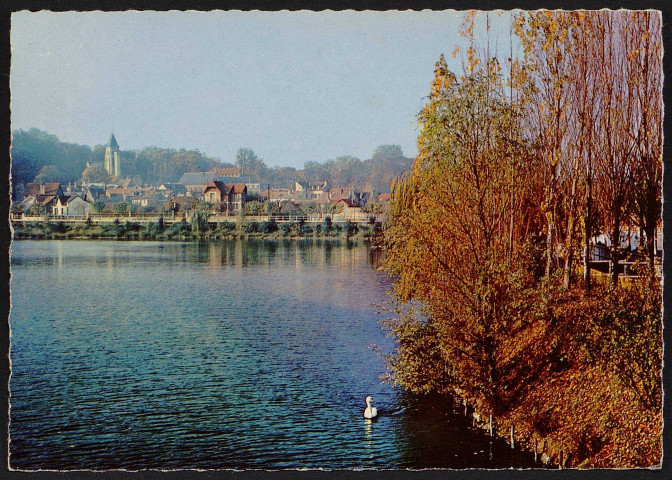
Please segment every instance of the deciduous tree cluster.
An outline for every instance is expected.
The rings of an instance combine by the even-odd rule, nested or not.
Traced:
[[[390,363],[393,380],[417,392],[441,391],[465,398],[484,416],[491,414],[500,422],[514,422],[531,437],[549,438],[572,452],[571,462],[603,466],[647,466],[660,462],[661,406],[661,293],[653,246],[656,227],[660,225],[662,150],[662,55],[660,14],[653,12],[542,12],[521,13],[511,25],[523,48],[524,58],[501,61],[474,40],[475,13],[466,16],[464,33],[469,43],[462,72],[450,72],[442,55],[437,64],[429,98],[419,115],[419,155],[410,174],[394,185],[386,238],[388,271],[395,276],[395,316],[388,325],[399,343]],[[618,279],[622,227],[640,229],[647,257],[639,266],[639,277],[624,285]],[[612,239],[609,281],[591,282],[590,242],[602,232]],[[650,430],[647,446],[632,454],[616,448],[622,436],[637,434],[626,426],[634,417]],[[606,421],[605,391],[616,383],[630,401]],[[584,418],[553,404],[553,394],[586,403]],[[591,377],[595,368],[603,374],[598,382]],[[577,261],[583,257],[583,273]]]

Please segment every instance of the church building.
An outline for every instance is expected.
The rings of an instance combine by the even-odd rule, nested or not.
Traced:
[[[120,165],[121,157],[119,151],[119,146],[115,138],[113,133],[111,133],[110,138],[105,150],[104,163],[104,167],[108,174],[113,177],[121,176],[121,172]]]

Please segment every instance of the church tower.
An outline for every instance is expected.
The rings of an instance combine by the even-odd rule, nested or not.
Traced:
[[[109,175],[113,177],[121,175],[120,162],[121,159],[119,151],[119,146],[115,138],[113,133],[111,133],[110,138],[105,150],[104,163],[104,167]]]

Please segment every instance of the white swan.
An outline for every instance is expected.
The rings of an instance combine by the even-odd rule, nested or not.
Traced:
[[[366,402],[367,407],[364,411],[364,417],[368,419],[372,419],[376,417],[377,415],[377,409],[371,405],[373,403],[373,399],[371,396],[367,396],[365,400]]]

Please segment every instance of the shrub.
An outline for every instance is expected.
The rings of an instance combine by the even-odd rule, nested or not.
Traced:
[[[254,233],[259,232],[259,224],[256,222],[248,222],[250,223],[245,223],[243,226],[243,231],[246,233]]]
[[[332,228],[332,221],[331,217],[327,216],[328,217],[325,217],[323,224],[323,229],[326,235],[327,233],[327,235],[331,232]]]
[[[359,230],[359,229],[356,223],[350,221],[346,221],[345,229],[347,237],[350,237],[356,234]]]
[[[228,222],[224,221],[226,222],[219,222],[217,225],[217,230],[218,230],[224,233],[230,233],[234,231],[236,227],[236,224],[232,222]]]
[[[262,223],[260,229],[265,233],[272,233],[278,230],[278,228],[277,224],[274,219],[271,218],[269,221],[265,222]]]

